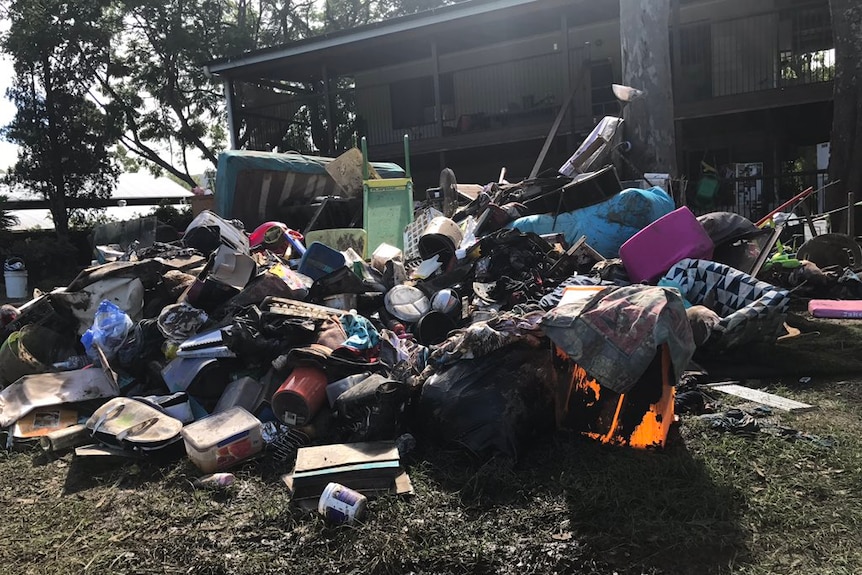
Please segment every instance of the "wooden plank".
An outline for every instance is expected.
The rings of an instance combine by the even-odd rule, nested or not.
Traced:
[[[712,388],[722,392],[782,410],[796,413],[808,411],[816,409],[817,407],[769,393],[739,385],[733,384],[712,385]]]

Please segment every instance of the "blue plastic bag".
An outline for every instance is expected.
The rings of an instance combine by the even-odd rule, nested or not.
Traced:
[[[621,245],[639,231],[654,221],[674,210],[675,206],[671,197],[662,188],[655,187],[644,190],[633,188],[627,189],[603,202],[573,211],[559,214],[556,218],[552,215],[533,215],[520,218],[506,226],[524,232],[533,232],[539,234],[564,233],[568,243],[572,244],[583,235],[587,236],[587,243],[606,258],[617,258]]]
[[[93,325],[82,335],[81,340],[87,354],[93,360],[98,360],[97,346],[102,349],[107,359],[111,359],[118,351],[133,325],[131,318],[121,309],[109,300],[103,300],[95,313]]]

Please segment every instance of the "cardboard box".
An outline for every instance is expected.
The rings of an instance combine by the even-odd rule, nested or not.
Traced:
[[[216,211],[215,196],[211,194],[212,195],[196,195],[191,197],[191,204],[193,216],[196,216],[205,210]]]

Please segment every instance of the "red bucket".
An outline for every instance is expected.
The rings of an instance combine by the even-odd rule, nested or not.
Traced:
[[[287,425],[300,426],[310,422],[326,401],[326,392],[327,378],[325,372],[317,368],[311,367],[296,367],[273,395],[271,402],[272,409],[278,419]]]

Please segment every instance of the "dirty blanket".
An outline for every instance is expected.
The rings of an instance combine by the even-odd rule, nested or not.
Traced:
[[[547,313],[541,321],[541,327],[552,342],[600,384],[619,393],[624,393],[634,386],[652,361],[659,346],[668,343],[673,370],[674,382],[678,381],[694,352],[695,346],[682,298],[677,290],[641,285],[617,288],[609,288],[599,293],[591,299],[558,306]]]
[[[717,313],[721,318],[707,342],[710,349],[718,351],[758,341],[767,342],[774,341],[781,331],[789,304],[789,292],[775,287],[728,266],[710,261],[686,258],[674,265],[662,278],[679,286],[683,296],[694,305],[704,305]]]

